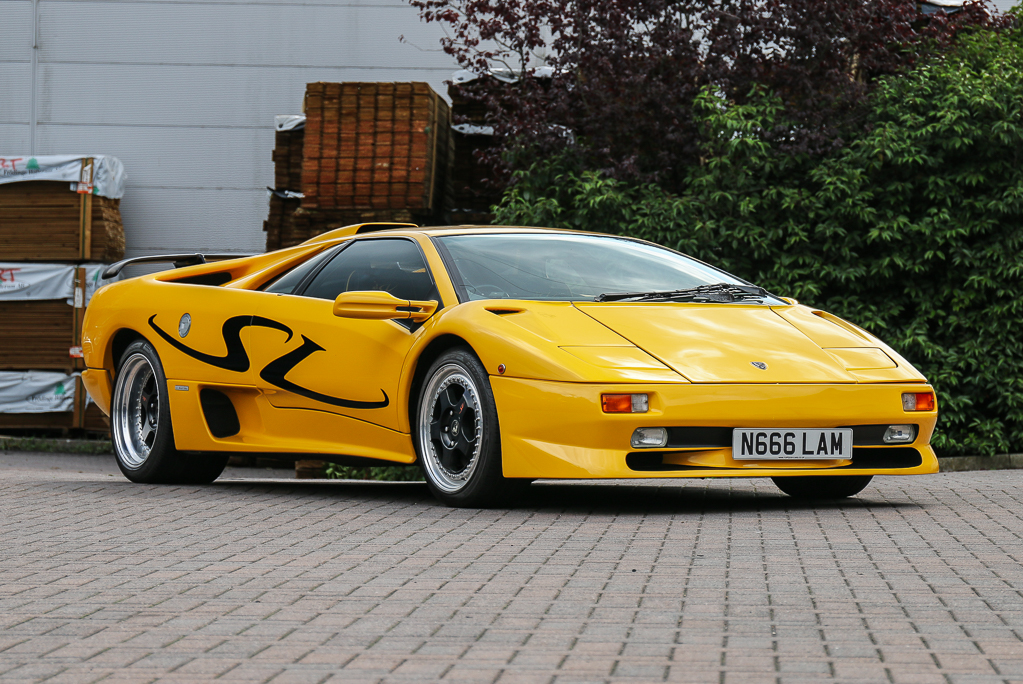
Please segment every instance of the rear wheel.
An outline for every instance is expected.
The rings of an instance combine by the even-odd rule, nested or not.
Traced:
[[[497,411],[486,370],[469,349],[454,349],[440,356],[428,370],[419,398],[415,436],[417,453],[430,491],[442,502],[453,507],[485,507],[505,504],[527,483],[503,477]]]
[[[793,497],[803,499],[833,499],[850,497],[860,493],[870,482],[873,477],[869,475],[857,476],[806,476],[776,477],[772,478],[775,485],[785,493]]]
[[[186,454],[175,449],[170,416],[165,375],[158,355],[148,342],[140,340],[129,345],[122,356],[115,382],[111,406],[111,429],[119,468],[126,478],[134,482],[147,483],[208,483],[216,479],[226,466],[227,456],[216,454]]]

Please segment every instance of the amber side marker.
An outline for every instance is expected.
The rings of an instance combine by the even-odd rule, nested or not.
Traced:
[[[647,394],[601,394],[601,400],[602,410],[606,413],[646,413],[649,409],[649,402]]]
[[[935,397],[933,392],[924,392],[920,393],[902,393],[902,403],[905,411],[933,411],[935,408]]]

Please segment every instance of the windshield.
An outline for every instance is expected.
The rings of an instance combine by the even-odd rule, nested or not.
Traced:
[[[592,300],[611,293],[659,293],[717,284],[748,285],[743,281],[715,268],[665,248],[611,236],[521,233],[444,236],[437,238],[457,273],[455,280],[461,280],[463,299],[512,299],[565,301]],[[760,298],[766,303],[782,303],[771,296]],[[601,301],[619,299],[605,296]]]

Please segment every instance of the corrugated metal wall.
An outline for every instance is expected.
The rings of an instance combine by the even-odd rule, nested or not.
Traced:
[[[427,81],[439,92],[457,66],[439,49],[440,27],[421,23],[416,10],[397,0],[0,0],[0,154],[103,153],[122,159],[130,179],[122,205],[128,256],[187,250],[258,252],[264,248],[262,224],[267,212],[266,186],[272,184],[273,115],[300,113],[305,84],[312,81]]]

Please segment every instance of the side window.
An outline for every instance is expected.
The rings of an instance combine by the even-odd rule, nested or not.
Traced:
[[[282,294],[293,294],[295,289],[299,286],[307,274],[311,272],[331,254],[337,250],[325,250],[309,258],[273,280],[261,288],[264,292]]]
[[[306,296],[332,300],[343,292],[356,291],[385,291],[399,299],[416,300],[438,299],[433,282],[417,243],[403,239],[374,239],[357,241],[336,256],[320,271],[302,294]]]

